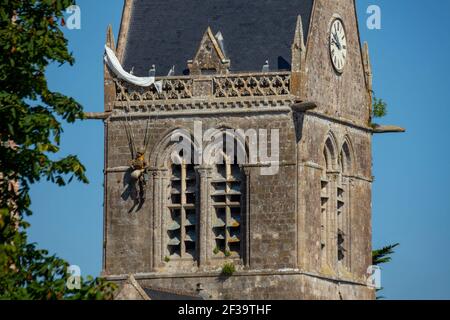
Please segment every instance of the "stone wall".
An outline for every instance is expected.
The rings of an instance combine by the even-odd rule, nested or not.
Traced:
[[[175,118],[151,119],[149,123],[150,141],[146,157],[148,160],[155,147],[168,133],[177,128],[184,128],[194,131],[194,121],[201,121],[205,129],[224,127],[238,129],[278,129],[280,138],[280,166],[278,175],[266,176],[260,174],[261,167],[257,165],[248,168],[250,176],[248,203],[250,209],[249,220],[249,244],[250,260],[246,263],[256,268],[277,267],[294,267],[296,263],[296,223],[295,202],[296,196],[295,187],[296,183],[295,174],[295,133],[292,117],[287,113],[277,115],[261,115],[245,116]],[[161,225],[154,225],[154,194],[155,182],[152,178],[147,185],[147,198],[140,209],[128,192],[126,168],[132,160],[124,127],[128,121],[121,117],[108,119],[107,200],[107,228],[105,274],[148,272],[155,270],[175,272],[179,270],[168,267],[161,257],[154,259],[153,252],[160,245]],[[128,120],[133,129],[138,145],[142,144],[147,124],[147,119]],[[219,261],[203,268],[220,266],[225,262]],[[208,211],[200,214],[210,214]]]
[[[263,299],[270,300],[344,300],[366,300],[374,299],[375,295],[375,291],[364,286],[352,283],[340,282],[318,277],[308,275],[293,271],[287,271],[277,272],[273,271],[271,272],[237,273],[232,277],[227,278],[222,276],[212,275],[207,276],[203,275],[191,277],[187,276],[173,277],[156,277],[138,276],[137,280],[142,287],[155,287],[194,292],[200,282],[211,299],[238,300],[259,300]]]
[[[371,185],[372,181],[371,170],[371,133],[364,130],[344,125],[312,115],[306,115],[297,118],[298,126],[302,128],[300,139],[298,145],[298,180],[299,208],[298,212],[299,226],[298,236],[299,246],[299,265],[308,271],[326,275],[340,276],[362,282],[366,275],[367,268],[371,263]],[[352,170],[348,175],[350,182],[349,194],[350,200],[349,216],[351,228],[349,235],[350,248],[348,248],[350,256],[350,274],[342,274],[336,265],[332,266],[332,270],[324,270],[321,261],[320,233],[321,229],[321,178],[326,170],[323,153],[325,141],[330,134],[336,139],[337,155],[339,155],[344,141],[351,141]]]
[[[307,45],[307,53],[305,69],[307,74],[305,86],[305,98],[309,101],[316,101],[320,107],[316,110],[323,114],[348,120],[362,126],[367,126],[369,122],[370,108],[367,103],[368,99],[368,93],[366,85],[358,27],[355,10],[354,0],[315,0],[311,29]],[[329,32],[333,18],[337,16],[343,19],[347,37],[348,55],[344,71],[341,76],[334,69],[330,58],[329,43]]]

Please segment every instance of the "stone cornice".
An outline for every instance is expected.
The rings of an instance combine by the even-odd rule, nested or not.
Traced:
[[[337,117],[322,113],[314,111],[308,111],[304,114],[332,122],[340,124],[345,125],[354,129],[362,131],[369,133],[373,133],[373,128],[369,127],[371,126],[366,126],[343,118]]]
[[[153,117],[162,118],[169,117],[173,118],[180,117],[198,117],[216,115],[230,115],[230,116],[242,114],[250,115],[265,114],[289,114],[291,111],[290,105],[293,100],[267,100],[265,101],[238,101],[234,102],[204,101],[198,101],[191,104],[173,104],[167,105],[141,104],[130,108],[128,112],[121,108],[117,108],[109,117],[111,119],[121,119],[125,117],[130,118],[146,118]]]
[[[349,284],[363,286],[368,286],[365,282],[360,279],[352,279],[345,277],[340,278],[336,276],[318,274],[304,271],[299,269],[266,269],[262,270],[240,270],[233,273],[233,277],[253,276],[294,275],[307,276],[343,284]],[[175,274],[171,273],[152,272],[148,273],[141,273],[133,274],[136,280],[181,278],[191,278],[214,277],[218,277],[221,275],[221,271],[200,271],[193,273],[186,273],[180,272]],[[102,277],[109,281],[123,281],[128,279],[129,275],[122,274],[112,275],[102,274]]]

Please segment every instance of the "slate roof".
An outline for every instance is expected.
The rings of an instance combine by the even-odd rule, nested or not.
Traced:
[[[187,74],[187,60],[193,59],[205,31],[209,25],[215,35],[220,30],[224,38],[227,56],[231,61],[231,71],[260,71],[266,60],[269,60],[271,70],[286,70],[290,68],[291,50],[294,35],[297,16],[302,15],[305,38],[308,34],[309,24],[314,0],[159,0],[134,0],[124,57],[124,67],[127,71],[134,67],[134,74],[138,76],[147,76],[152,64],[156,65],[158,76],[165,76],[173,65],[175,65],[175,75]]]

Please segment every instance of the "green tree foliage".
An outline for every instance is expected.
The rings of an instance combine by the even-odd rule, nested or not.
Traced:
[[[395,253],[394,249],[399,246],[399,243],[395,243],[397,244],[387,246],[377,250],[372,251],[372,264],[378,266],[378,265],[387,263],[391,261],[392,259],[391,255]]]
[[[397,243],[392,245],[386,246],[380,249],[372,251],[372,265],[378,266],[382,264],[386,264],[392,260],[391,256],[395,253],[394,249],[399,246],[399,243]],[[377,296],[377,300],[385,298],[382,296]],[[379,289],[377,289],[377,292],[380,292],[383,288]]]
[[[387,103],[381,99],[377,98],[374,94],[373,98],[372,113],[372,117],[375,118],[381,118],[386,116],[387,114]]]
[[[25,222],[25,217],[31,214],[30,208],[31,200],[29,194],[30,185],[44,179],[63,186],[75,179],[88,184],[84,167],[75,155],[70,155],[56,160],[62,132],[62,120],[70,124],[83,117],[83,107],[73,99],[48,88],[45,73],[47,66],[52,63],[73,65],[74,59],[67,49],[67,42],[59,25],[66,7],[75,4],[73,0],[0,0],[0,209],[0,299],[111,299],[115,286],[100,279],[89,278],[82,281],[80,290],[68,290],[66,283],[70,276],[67,272],[68,263],[54,256],[50,256],[46,250],[38,250],[36,244],[28,244],[26,232],[29,225]]]

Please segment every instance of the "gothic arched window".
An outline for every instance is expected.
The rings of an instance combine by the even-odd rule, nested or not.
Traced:
[[[212,224],[214,240],[214,256],[219,257],[241,257],[243,250],[243,236],[244,231],[242,227],[244,206],[243,195],[243,191],[244,175],[236,153],[239,144],[233,139],[223,139],[230,143],[234,143],[233,150],[236,150],[231,155],[226,152],[227,148],[225,143],[213,166],[212,175],[212,184],[211,197],[213,210],[212,215]]]
[[[183,158],[182,154],[171,163],[169,171],[170,182],[169,186],[168,209],[166,222],[167,234],[168,239],[167,244],[168,257],[172,258],[191,259],[196,259],[197,255],[198,222],[197,203],[197,175],[193,164],[189,163]]]
[[[350,207],[351,203],[350,198],[350,181],[349,176],[352,171],[352,161],[349,140],[346,139],[341,148],[338,165],[339,169],[339,175],[337,179],[337,229],[338,227],[337,236],[337,250],[338,260],[344,267],[349,268],[350,266],[350,233],[351,229],[350,224]]]
[[[323,153],[323,168],[321,180],[321,215],[320,219],[321,227],[320,237],[321,241],[321,255],[323,264],[330,264],[330,258],[333,254],[333,249],[331,245],[333,235],[331,222],[333,221],[333,211],[334,213],[332,202],[333,196],[332,192],[333,188],[334,175],[333,177],[334,164],[336,157],[336,150],[333,136],[330,135],[325,142]]]
[[[323,154],[324,159],[323,164],[323,171],[321,181],[321,239],[322,263],[331,266],[339,265],[349,269],[350,267],[350,222],[350,175],[352,172],[352,167],[351,146],[350,141],[347,137],[338,152],[336,146],[336,141],[331,133],[325,142]]]

